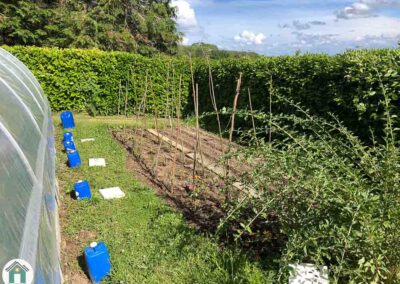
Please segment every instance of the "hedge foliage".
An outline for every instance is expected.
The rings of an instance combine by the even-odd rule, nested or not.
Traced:
[[[400,50],[391,50],[373,50],[351,51],[336,56],[320,55],[287,56],[279,57],[265,57],[257,59],[229,59],[210,62],[211,66],[218,108],[227,107],[232,107],[238,76],[242,72],[242,84],[238,107],[248,109],[248,88],[251,92],[253,108],[259,110],[269,112],[270,92],[272,97],[272,112],[276,114],[282,112],[287,113],[292,111],[288,103],[278,98],[284,97],[302,105],[316,115],[325,115],[330,112],[336,114],[351,130],[364,137],[370,137],[370,129],[374,130],[376,136],[381,136],[383,128],[382,119],[384,107],[383,89],[391,94],[390,99],[393,114],[398,114],[400,105],[399,101],[400,89]],[[213,111],[209,93],[208,63],[204,62],[196,64],[196,80],[199,85],[200,112]]]
[[[360,50],[332,56],[322,54],[314,55],[248,58],[239,58],[216,60],[210,60],[218,109],[232,107],[238,76],[241,71],[243,75],[238,107],[244,109],[249,107],[247,91],[251,90],[253,109],[268,112],[271,92],[273,113],[292,113],[292,107],[278,97],[284,97],[300,104],[312,114],[319,115],[334,113],[348,127],[362,137],[370,137],[370,130],[374,131],[377,137],[382,136],[383,127],[382,120],[384,101],[383,91],[390,93],[390,103],[393,115],[399,114],[400,74],[400,49]],[[165,114],[170,106],[176,104],[180,78],[182,77],[181,94],[182,108],[186,107],[188,113],[192,112],[190,64],[187,57],[174,57],[160,56],[149,58],[134,54],[119,52],[105,52],[97,50],[64,49],[28,47],[5,47],[29,67],[41,83],[54,111],[69,109],[107,115],[111,115],[124,112],[125,94],[128,94],[128,114],[133,113],[143,97],[147,87],[147,111],[153,113]],[[200,113],[213,111],[209,93],[209,68],[206,60],[196,59],[194,63],[195,81],[199,85]],[[237,125],[242,125],[238,120]]]
[[[125,111],[125,94],[127,94],[128,102],[128,113],[133,113],[140,103],[147,89],[147,110],[153,113],[157,112],[162,116],[167,110],[166,106],[172,106],[178,97],[170,95],[179,91],[179,81],[182,76],[182,96],[183,108],[188,95],[190,77],[189,66],[185,59],[180,59],[164,56],[149,58],[134,54],[119,52],[106,52],[98,50],[64,49],[52,48],[24,47],[4,47],[29,67],[39,81],[50,102],[53,111],[67,110],[86,111],[96,114],[109,115],[117,114],[119,108],[121,115]]]

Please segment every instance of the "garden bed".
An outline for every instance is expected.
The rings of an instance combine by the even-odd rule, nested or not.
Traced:
[[[64,283],[90,283],[87,276],[82,251],[93,241],[105,241],[111,258],[112,269],[110,277],[104,280],[104,283],[227,283],[236,282],[254,283],[259,279],[270,279],[269,273],[261,268],[260,263],[251,259],[235,248],[224,248],[214,239],[199,234],[189,226],[183,216],[173,209],[161,198],[157,197],[152,189],[157,188],[145,175],[137,174],[133,175],[132,171],[139,173],[146,173],[141,167],[110,134],[110,128],[120,130],[125,128],[127,134],[129,126],[133,128],[143,124],[140,120],[123,117],[91,117],[75,114],[76,126],[73,132],[76,144],[82,159],[82,166],[73,170],[66,166],[66,155],[62,151],[62,144],[57,142],[57,172],[60,190],[60,219],[62,238],[61,254]],[[86,179],[90,183],[93,199],[78,201],[70,197],[74,182],[80,179]],[[103,200],[98,192],[99,188],[119,186],[127,196],[117,200]],[[108,163],[106,167],[90,168],[87,162],[90,157],[104,157]],[[61,141],[63,132],[60,127],[56,127],[56,141]],[[79,139],[93,137],[95,141],[88,143],[81,143]],[[154,120],[147,120],[148,127],[154,127]]]
[[[140,180],[155,187],[159,195],[167,199],[170,205],[176,208],[183,213],[186,219],[198,229],[202,231],[214,231],[217,227],[220,220],[224,215],[224,204],[227,198],[237,198],[239,194],[238,186],[231,185],[228,190],[224,180],[224,175],[233,176],[241,173],[249,167],[231,158],[229,164],[229,172],[226,171],[226,164],[220,160],[229,146],[229,141],[201,130],[199,132],[199,149],[196,154],[196,129],[186,127],[184,128],[165,128],[160,131],[140,129],[113,130],[112,134],[129,151],[128,167]],[[197,159],[195,174],[193,179],[194,158]],[[240,146],[232,144],[230,149],[236,149]]]

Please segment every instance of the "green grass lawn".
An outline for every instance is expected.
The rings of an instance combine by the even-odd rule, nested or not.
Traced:
[[[71,251],[68,265],[72,271],[83,273],[77,258],[82,254],[83,248],[93,241],[105,241],[110,253],[112,266],[111,276],[104,282],[109,283],[270,283],[267,272],[263,271],[257,263],[250,261],[237,250],[227,249],[222,250],[212,238],[200,235],[187,225],[181,214],[171,208],[149,188],[139,183],[126,168],[126,152],[112,137],[108,130],[113,127],[135,126],[134,118],[92,118],[82,115],[75,115],[76,128],[73,132],[76,144],[82,159],[82,167],[73,170],[66,166],[66,154],[62,152],[62,131],[58,116],[53,116],[56,129],[57,160],[58,158],[57,174],[60,186],[62,209],[61,225],[62,229],[62,238],[70,243],[67,249]],[[93,201],[75,201],[67,194],[73,187],[74,182],[80,179],[88,179],[92,190]],[[99,188],[118,186],[126,193],[126,198],[109,201],[103,200],[98,192]],[[104,157],[108,166],[104,168],[88,168],[88,157]],[[82,230],[90,232],[89,236],[96,239],[78,239]],[[96,142],[80,143],[80,138],[94,137]]]

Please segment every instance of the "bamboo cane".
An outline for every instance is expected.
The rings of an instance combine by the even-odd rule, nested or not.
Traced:
[[[178,136],[180,132],[180,102],[181,90],[182,78],[182,74],[181,76],[180,74],[178,90],[179,88],[178,95],[178,101],[176,105],[176,132],[175,137],[177,137],[177,142],[178,140]],[[178,147],[175,147],[175,149],[173,157],[172,176],[172,180],[171,182],[173,190],[174,188],[175,183],[176,165],[176,160],[178,149]],[[181,145],[183,145],[183,141],[181,141]],[[182,139],[181,135],[180,138]]]
[[[129,80],[128,82],[129,78],[129,70],[128,72],[128,78],[126,82],[125,98],[125,107],[124,112],[126,118],[127,116],[128,100],[128,96]]]
[[[223,153],[224,151],[222,134],[221,121],[220,123],[219,111],[217,106],[214,88],[213,78],[211,66],[209,59],[207,56],[207,60],[209,71],[209,89],[211,100],[216,116],[218,127],[220,140],[221,152]]]
[[[118,117],[120,114],[120,104],[121,90],[121,80],[119,83],[119,88],[118,103]]]
[[[237,106],[238,99],[240,94],[240,90],[242,77],[242,73],[239,73],[239,78],[237,82],[236,93],[235,98],[234,96],[233,109],[231,119],[231,126],[230,130],[229,137],[228,154],[230,152],[231,148],[232,141],[233,137],[234,126],[235,122],[235,117]],[[229,166],[230,159],[230,157],[227,161],[227,175],[229,175],[229,170],[230,164]]]
[[[254,116],[252,104],[252,102],[250,88],[248,88],[248,95],[250,111],[252,123],[254,138],[255,140],[257,135],[256,133],[256,130]]]

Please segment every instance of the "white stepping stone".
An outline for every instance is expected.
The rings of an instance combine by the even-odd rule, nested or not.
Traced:
[[[81,139],[81,141],[82,143],[95,141],[95,138],[85,138]]]
[[[290,264],[289,267],[291,267],[293,271],[291,271],[289,279],[289,284],[329,284],[329,280],[328,269],[326,266],[318,266],[311,264],[304,263],[302,264]]]
[[[125,197],[125,193],[118,187],[114,187],[110,188],[107,188],[98,190],[104,199],[114,199],[121,198]]]
[[[89,167],[104,167],[106,166],[106,162],[104,158],[90,158],[89,161]]]

